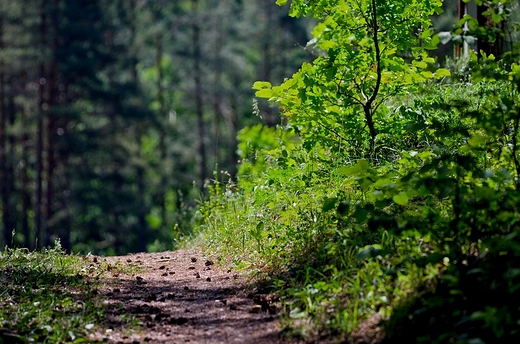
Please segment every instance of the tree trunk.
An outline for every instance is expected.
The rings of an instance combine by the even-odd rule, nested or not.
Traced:
[[[144,178],[144,167],[139,164],[136,166],[137,188],[137,212],[139,228],[139,232],[138,239],[139,239],[138,248],[139,252],[147,252],[148,232],[146,217],[147,210],[146,208]],[[130,5],[132,17],[130,24],[130,29],[132,37],[132,44],[135,48],[136,42],[136,20],[137,22],[136,13],[136,0],[131,0]],[[138,59],[135,53],[132,57],[132,81],[136,90],[139,90],[139,80],[137,68]],[[142,158],[142,139],[143,131],[140,123],[137,123],[136,134],[136,138],[138,150],[137,155],[140,162]]]
[[[27,115],[24,109],[21,109],[21,119],[23,128],[22,141],[22,156],[21,179],[21,196],[22,200],[21,223],[21,229],[24,236],[24,246],[27,248],[32,248],[33,241],[32,240],[29,224],[29,212],[31,208],[31,203],[29,189],[29,179],[28,175],[29,161],[29,131],[28,133],[29,124],[27,119]]]
[[[45,224],[43,219],[45,203],[43,186],[44,170],[43,162],[44,160],[44,120],[48,106],[46,99],[46,80],[45,61],[41,60],[39,68],[39,112],[37,122],[36,145],[36,185],[35,208],[35,237],[37,247],[43,247],[44,241]],[[46,46],[47,36],[47,10],[48,0],[42,0],[41,5],[39,35],[40,33],[40,45],[43,51],[40,52],[42,56],[46,53],[44,50]]]
[[[160,161],[160,182],[158,194],[158,201],[160,209],[161,225],[163,230],[167,230],[166,194],[168,185],[165,165],[167,158],[166,135],[166,126],[168,122],[166,110],[163,86],[164,78],[164,70],[162,62],[163,58],[163,35],[161,32],[156,35],[156,63],[158,71],[157,86],[157,100],[159,104],[159,139]]]
[[[11,232],[12,230],[10,222],[9,205],[9,195],[7,175],[7,145],[6,132],[7,116],[5,102],[5,87],[4,83],[5,77],[4,73],[5,65],[0,61],[0,182],[1,204],[4,245],[11,246]],[[0,17],[0,46],[3,46],[3,37],[4,21],[3,17]]]
[[[204,192],[204,185],[207,178],[207,160],[205,143],[206,139],[206,127],[203,111],[202,82],[201,59],[200,28],[196,19],[194,19],[192,29],[192,41],[193,51],[195,98],[195,107],[197,122],[199,140],[198,144],[199,162],[199,179],[201,192]],[[198,10],[198,0],[191,0],[192,13],[196,17]]]
[[[11,232],[17,229],[16,222],[17,224],[17,219],[15,215],[17,212],[12,197],[13,199],[15,188],[15,148],[16,144],[15,135],[11,133],[10,135],[6,135],[8,140],[8,156],[6,170],[6,178],[7,204],[9,213],[7,221]],[[12,91],[14,78],[11,78],[7,84],[10,88],[5,96],[7,96],[7,108],[6,114],[8,117],[8,127],[13,128],[15,122],[16,108],[14,100],[14,95]],[[14,240],[11,236],[12,243],[15,244]]]
[[[56,226],[53,220],[55,212],[55,191],[54,182],[57,163],[56,156],[58,152],[56,148],[56,138],[58,119],[54,112],[57,104],[58,90],[58,62],[55,55],[58,49],[58,30],[59,24],[58,11],[60,0],[53,0],[53,10],[54,14],[51,21],[53,30],[52,49],[51,48],[52,57],[48,82],[48,102],[50,111],[48,115],[47,126],[47,139],[46,148],[47,156],[46,173],[47,183],[46,196],[47,204],[45,218],[46,225],[45,228],[45,235],[43,239],[44,246],[52,245],[51,238],[56,232]]]
[[[222,73],[222,63],[221,52],[223,44],[223,38],[222,18],[216,14],[215,22],[216,24],[213,30],[216,36],[214,40],[214,45],[212,49],[214,54],[213,59],[214,68],[213,94],[214,122],[215,129],[214,137],[215,141],[214,148],[214,168],[217,169],[219,162],[219,157],[221,121],[222,117],[224,116],[222,110],[223,95],[221,91]]]
[[[60,222],[61,233],[60,238],[61,245],[67,254],[71,254],[71,238],[72,216],[70,206],[70,202],[69,198],[71,185],[70,184],[70,178],[68,174],[69,166],[68,153],[65,153],[63,159],[61,163],[63,167],[61,178],[63,181],[63,191],[61,194],[61,202],[60,207],[61,211],[65,211],[63,218]]]
[[[376,0],[371,0],[372,10],[372,21],[371,25],[373,32],[373,41],[375,53],[375,61],[377,73],[376,80],[372,93],[367,101],[363,106],[365,114],[365,117],[370,136],[370,154],[373,154],[375,150],[375,143],[377,136],[377,132],[374,121],[373,117],[375,113],[374,103],[378,96],[381,84],[382,75],[381,58],[381,54],[378,36],[379,30],[379,25],[377,15],[377,9]]]
[[[148,230],[147,226],[146,217],[147,209],[144,196],[145,192],[144,172],[144,168],[141,166],[137,166],[137,177],[138,199],[137,205],[139,230],[139,237],[138,252],[147,252],[148,234]],[[138,157],[142,159],[140,146],[142,145],[141,140],[142,135],[140,128],[137,131],[137,142],[139,146],[139,150]]]

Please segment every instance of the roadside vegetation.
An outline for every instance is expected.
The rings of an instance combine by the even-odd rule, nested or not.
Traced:
[[[287,334],[308,339],[359,340],[366,342],[425,343],[520,343],[520,159],[518,138],[520,126],[520,46],[516,29],[520,25],[511,18],[518,9],[518,1],[485,1],[487,23],[485,28],[467,14],[450,33],[437,33],[430,26],[430,17],[439,13],[441,1],[299,1],[291,3],[290,16],[311,16],[319,20],[307,49],[317,57],[280,85],[261,81],[254,84],[257,97],[268,99],[282,110],[282,124],[276,128],[258,126],[246,128],[239,133],[239,177],[214,183],[210,200],[201,207],[203,222],[200,235],[207,251],[238,268],[250,268],[283,297]],[[447,42],[479,44],[485,48],[454,60],[442,67],[428,52]]]
[[[106,320],[102,304],[103,300],[99,296],[97,290],[107,271],[131,274],[139,268],[105,263],[94,258],[66,255],[60,244],[56,242],[54,247],[32,252],[26,249],[14,249],[6,248],[0,255],[0,343],[89,343],[88,334],[98,330]],[[133,326],[136,322],[129,316],[121,321],[121,326]]]

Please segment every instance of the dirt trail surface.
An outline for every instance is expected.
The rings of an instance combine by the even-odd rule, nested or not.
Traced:
[[[89,257],[95,263],[109,263],[109,267],[127,265],[142,268],[136,272],[127,274],[110,272],[105,284],[100,288],[99,293],[105,299],[103,307],[107,321],[105,328],[92,335],[92,340],[113,343],[269,343],[282,343],[279,335],[280,329],[277,319],[279,310],[274,307],[273,296],[253,293],[247,288],[246,279],[229,270],[221,270],[199,252],[180,250],[179,251],[148,254],[138,254],[116,257]],[[133,316],[143,325],[132,328],[123,326],[125,317]]]

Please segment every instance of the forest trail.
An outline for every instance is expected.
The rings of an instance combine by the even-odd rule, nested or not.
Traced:
[[[103,284],[98,291],[103,300],[103,310],[106,320],[104,328],[92,335],[91,340],[112,343],[250,343],[258,344],[281,343],[279,323],[277,319],[280,309],[276,309],[271,296],[250,292],[246,279],[230,270],[222,271],[200,253],[187,250],[180,250],[175,252],[143,253],[114,257],[89,257],[93,264],[108,263],[108,272],[103,279]],[[122,327],[122,318],[134,316],[142,325],[128,328]],[[117,273],[121,268],[136,272],[127,274]]]

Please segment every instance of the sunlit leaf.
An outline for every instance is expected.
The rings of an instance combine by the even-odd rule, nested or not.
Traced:
[[[443,77],[447,77],[451,76],[451,72],[448,70],[444,68],[440,68],[435,71],[435,74],[438,79],[439,78]]]
[[[253,87],[252,88],[256,90],[261,90],[265,88],[271,88],[272,86],[270,82],[260,81],[256,81],[253,85]]]
[[[270,89],[261,89],[255,93],[255,96],[261,98],[268,98],[268,99],[272,97],[273,93],[274,92]]]
[[[468,144],[472,146],[477,146],[485,142],[486,142],[487,138],[486,136],[477,134],[475,135],[474,135],[468,140]]]
[[[399,195],[394,195],[392,199],[396,203],[403,206],[407,204],[409,200],[409,199],[406,193],[402,192],[404,193],[397,194]]]
[[[350,167],[343,167],[338,169],[337,172],[345,176],[349,176],[357,174],[360,174],[369,170],[369,162],[363,159],[360,159],[354,166]]]

